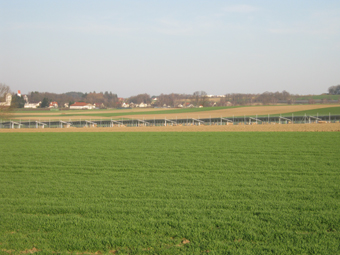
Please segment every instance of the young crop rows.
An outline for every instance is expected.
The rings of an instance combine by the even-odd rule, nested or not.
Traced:
[[[340,217],[339,132],[325,133],[197,133],[193,132],[173,133],[152,133],[0,133],[1,148],[0,153],[0,253],[15,254],[34,252],[68,254],[93,254],[98,251],[104,254],[328,254],[338,254],[340,249]]]

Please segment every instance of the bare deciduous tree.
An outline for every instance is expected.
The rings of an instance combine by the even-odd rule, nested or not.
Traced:
[[[203,106],[207,106],[209,100],[208,99],[207,93],[204,91],[195,91],[192,96],[192,103],[197,107],[201,105]]]
[[[135,96],[132,96],[127,99],[128,103],[132,103],[132,102],[136,104],[145,103],[145,104],[149,104],[151,103],[151,99],[150,95],[145,93],[146,94],[139,94]]]
[[[6,94],[11,92],[10,89],[10,87],[2,83],[0,83],[0,99],[1,103],[3,101],[5,101],[5,96]]]

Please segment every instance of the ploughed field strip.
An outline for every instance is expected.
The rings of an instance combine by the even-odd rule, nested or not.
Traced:
[[[234,254],[339,254],[340,233],[339,154],[340,133],[211,133],[186,132],[182,133],[0,133],[2,163],[0,167],[0,252],[18,254],[27,251],[40,251],[46,253],[94,253],[98,251],[104,254],[199,254],[203,253]]]

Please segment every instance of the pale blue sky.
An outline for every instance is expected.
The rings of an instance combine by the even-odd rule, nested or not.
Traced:
[[[219,1],[215,0],[165,1],[104,1],[40,0],[32,1],[0,0],[0,82],[9,85],[13,91],[20,89],[24,93],[31,91],[49,92],[90,91],[111,91],[123,97],[144,93],[155,95],[162,93],[192,93],[198,90],[203,90],[210,94],[275,92],[285,90],[294,94],[317,94],[326,92],[329,86],[340,84],[340,0],[266,1]]]

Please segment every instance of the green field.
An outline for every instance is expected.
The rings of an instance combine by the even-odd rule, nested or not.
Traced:
[[[47,113],[46,115],[30,115],[30,117],[54,117],[58,116],[63,117],[81,117],[85,111],[87,116],[100,117],[115,117],[133,115],[142,115],[165,114],[174,114],[198,112],[212,111],[224,109],[236,108],[241,107],[246,107],[244,106],[231,106],[227,107],[216,107],[194,108],[190,108],[170,109],[172,110],[157,108],[153,108],[156,110],[150,111],[137,111],[133,112],[129,111],[128,112],[124,109],[120,109],[122,112],[107,112],[111,110],[100,110],[101,112],[90,113],[97,110],[80,110],[82,111],[77,110],[73,111],[73,110],[64,111],[57,115],[52,115]],[[17,115],[16,118],[23,117],[27,117],[27,115]],[[19,110],[17,113],[21,113]]]
[[[272,114],[269,116],[276,116],[291,117],[292,115],[295,116],[305,116],[303,115],[312,116],[328,116],[329,114],[332,115],[340,115],[340,107],[329,107],[325,108],[313,109],[310,110],[298,111],[286,113],[278,114]],[[267,116],[269,115],[258,115],[258,117],[262,117]],[[238,117],[242,117],[244,116],[240,116]]]
[[[17,254],[30,249],[40,250],[42,254],[87,254],[95,252],[125,254],[340,254],[340,177],[339,172],[340,132],[325,133],[204,133],[152,133],[0,133],[1,148],[0,155],[0,254]]]
[[[293,113],[295,117],[296,116],[302,116],[306,114],[306,115],[315,116],[320,115],[318,116],[324,115],[328,116],[329,114],[334,115],[340,115],[340,107],[328,107],[326,108],[314,109],[310,110],[300,111],[288,113],[282,114],[282,116],[291,116]]]

